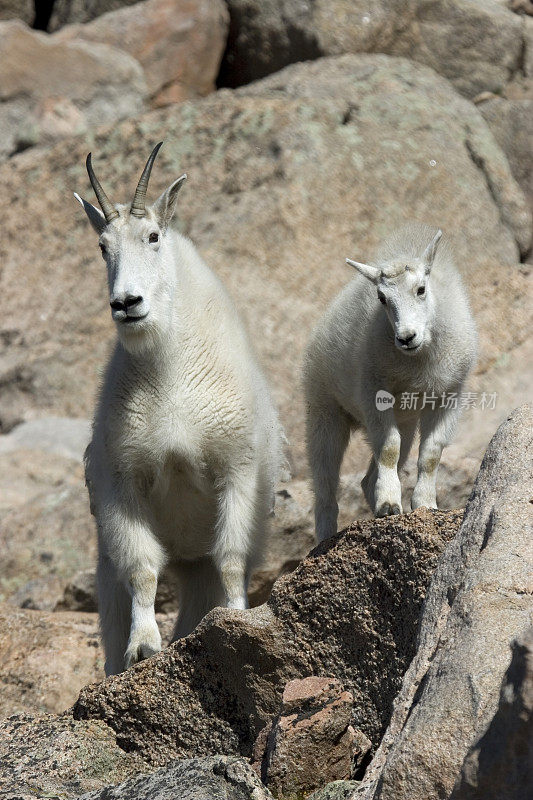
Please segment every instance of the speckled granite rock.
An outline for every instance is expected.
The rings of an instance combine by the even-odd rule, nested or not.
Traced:
[[[514,411],[496,432],[486,453],[465,511],[464,521],[458,535],[446,550],[431,581],[420,626],[418,651],[404,678],[401,690],[395,701],[391,723],[355,797],[360,800],[438,800],[450,795],[469,749],[487,729],[497,708],[502,679],[509,664],[509,643],[531,624],[533,614],[533,554],[531,534],[533,519],[532,495],[533,487],[533,406],[525,405]]]
[[[119,785],[106,788],[102,791],[83,795],[79,800],[157,800],[223,800],[273,800],[271,793],[261,783],[254,772],[246,761],[233,757],[214,756],[175,762],[147,776],[135,777]]]

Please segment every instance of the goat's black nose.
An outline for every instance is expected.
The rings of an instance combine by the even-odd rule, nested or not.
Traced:
[[[122,311],[126,311],[140,304],[143,300],[143,296],[136,296],[128,294],[124,298],[123,300],[119,299],[116,299],[110,302],[110,305],[113,310]]]
[[[143,297],[139,296],[127,295],[124,302],[125,308],[128,309],[132,308],[138,305],[143,302]]]
[[[416,334],[414,333],[407,337],[408,338],[403,338],[397,337],[398,342],[402,345],[407,345],[415,338]]]

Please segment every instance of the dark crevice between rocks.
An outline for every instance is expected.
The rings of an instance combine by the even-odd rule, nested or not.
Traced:
[[[489,193],[496,206],[502,223],[510,232],[514,240],[518,250],[520,263],[525,263],[528,259],[531,248],[526,251],[522,251],[520,244],[517,240],[514,232],[502,215],[501,201],[499,196],[493,185],[492,179],[486,166],[485,159],[476,151],[475,146],[467,136],[464,140],[464,144],[469,156],[473,163],[482,173]]]
[[[489,517],[486,524],[480,549],[480,554],[485,549],[488,543],[494,527],[494,520],[495,510],[493,506],[490,512]]]
[[[227,42],[216,81],[216,88],[237,88],[274,73],[295,62],[316,60],[324,55],[315,36],[304,31],[302,27],[298,27],[285,19],[280,27],[282,35],[272,31],[268,42],[251,32],[244,52],[242,52],[239,40],[243,29],[248,18],[255,16],[253,9],[237,9],[227,3],[230,18]],[[249,54],[252,50],[256,58],[250,59]]]
[[[369,765],[372,760],[374,753],[374,748],[370,748],[370,750],[366,753],[361,762],[354,772],[353,776],[353,780],[357,780],[361,781],[364,777],[367,769]]]
[[[35,10],[34,19],[32,25],[32,29],[40,30],[46,32],[48,31],[48,27],[56,0],[34,0],[34,12]]]

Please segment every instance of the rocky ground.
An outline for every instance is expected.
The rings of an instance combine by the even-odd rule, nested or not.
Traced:
[[[0,178],[5,198],[0,252],[0,290],[4,299],[0,328],[0,617],[4,632],[0,658],[0,797],[171,797],[292,798],[431,798],[519,800],[533,790],[526,743],[531,727],[531,566],[526,549],[528,412],[520,410],[500,429],[478,470],[492,435],[511,411],[533,396],[531,318],[533,171],[533,9],[529,0],[380,0],[370,4],[355,0],[56,0],[50,4],[0,0]],[[190,638],[124,676],[104,682],[94,593],[95,534],[83,480],[82,458],[100,376],[113,337],[102,266],[92,234],[71,193],[90,195],[84,162],[90,149],[112,199],[126,199],[153,143],[165,140],[151,183],[153,197],[185,169],[190,177],[178,210],[178,225],[227,284],[241,311],[273,390],[288,437],[287,455],[293,477],[279,486],[267,557],[250,584],[251,613],[214,611]],[[451,234],[481,335],[479,362],[468,387],[478,398],[465,412],[455,442],[445,453],[439,475],[440,513],[421,512],[382,522],[372,521],[359,486],[370,454],[362,437],[355,435],[344,464],[339,500],[341,536],[305,558],[315,543],[305,454],[300,370],[303,349],[313,323],[349,277],[343,258],[365,259],[388,230],[412,219],[438,225]],[[173,585],[163,577],[157,599],[158,621],[167,642],[176,610]],[[414,454],[404,469],[405,508],[415,480]],[[495,407],[481,408],[481,393],[496,393]]]

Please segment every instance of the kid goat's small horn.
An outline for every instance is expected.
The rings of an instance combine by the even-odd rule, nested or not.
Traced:
[[[114,207],[108,198],[96,176],[93,169],[91,160],[92,154],[89,153],[86,160],[86,166],[90,181],[103,212],[107,223],[108,223],[119,216],[119,212]]]
[[[159,150],[163,143],[164,142],[159,142],[154,148],[148,159],[140,178],[136,189],[130,212],[133,215],[139,218],[145,216],[146,211],[145,208],[146,195],[152,167]]]
[[[424,252],[421,260],[430,266],[434,263],[433,262],[436,252],[438,244],[442,236],[442,230],[439,229],[431,242],[427,247]]]

